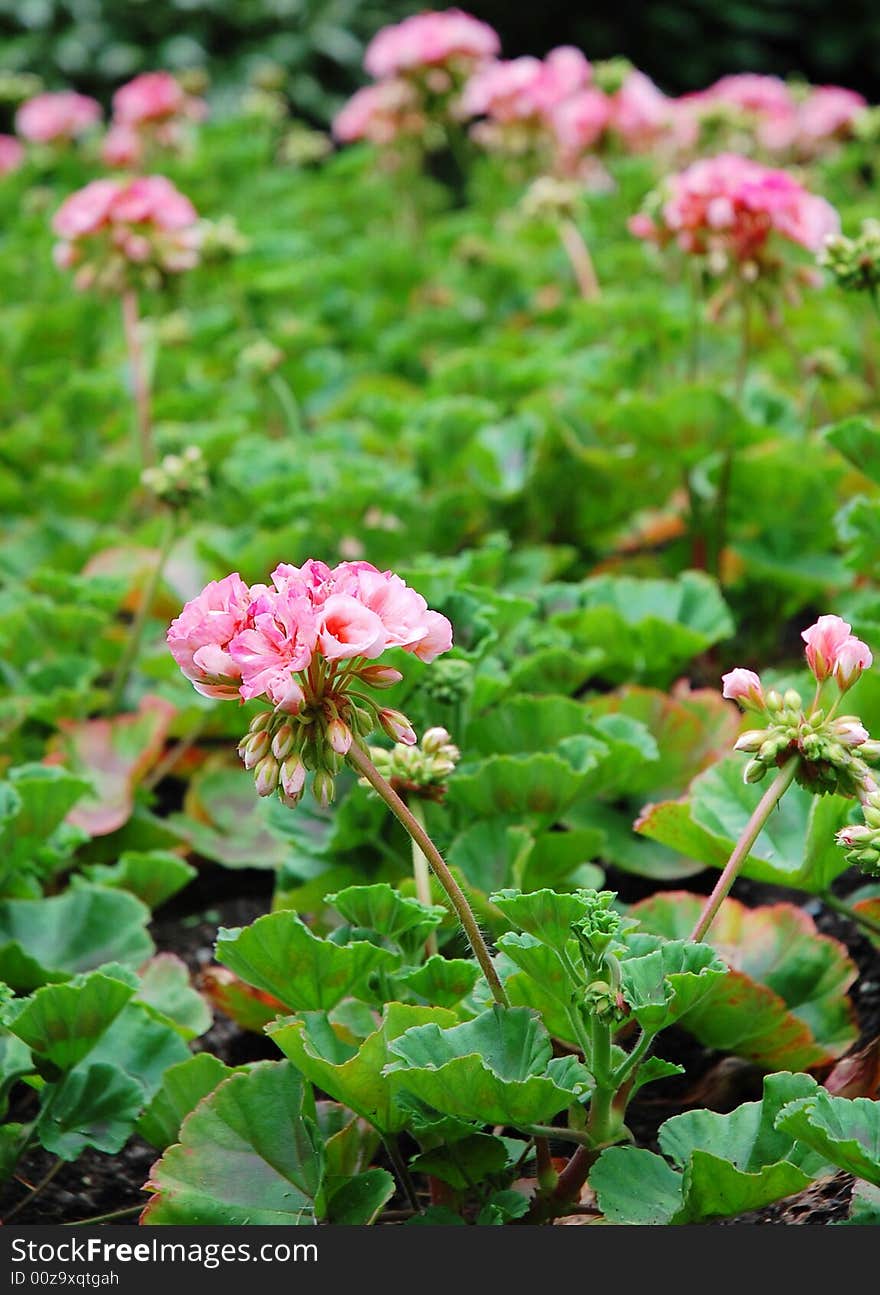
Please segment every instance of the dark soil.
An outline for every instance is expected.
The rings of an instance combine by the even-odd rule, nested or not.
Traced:
[[[85,1221],[110,1214],[106,1222],[132,1223],[149,1198],[142,1188],[157,1157],[156,1150],[136,1137],[115,1157],[88,1151],[74,1163],[61,1166],[43,1190],[31,1200],[28,1193],[53,1166],[53,1158],[40,1150],[26,1158],[0,1204],[5,1222],[27,1225]],[[212,962],[217,927],[245,925],[270,908],[272,874],[206,867],[195,884],[157,914],[151,929],[158,951],[173,952],[184,960],[195,976]],[[682,1030],[672,1029],[663,1035],[661,1055],[684,1066],[687,1074],[652,1085],[633,1104],[627,1119],[638,1144],[657,1150],[656,1133],[665,1118],[698,1105],[721,1111],[761,1096],[762,1074],[756,1066],[706,1050]],[[813,916],[820,931],[845,943],[861,972],[851,993],[861,1026],[860,1047],[880,1035],[880,954],[847,919],[822,908],[818,901],[800,897],[805,909]],[[826,1225],[847,1216],[853,1180],[849,1175],[839,1174],[811,1185],[803,1194],[733,1221],[739,1223]],[[219,1014],[211,1030],[194,1044],[195,1049],[210,1051],[232,1066],[278,1056],[276,1048],[264,1037],[244,1031]],[[799,902],[795,894],[745,881],[738,884],[734,894],[751,905],[780,901]],[[608,880],[626,902],[633,902],[658,887],[619,873]],[[708,892],[717,874],[707,873],[688,880],[687,889]],[[26,1118],[27,1112],[11,1112],[11,1118]],[[566,1153],[562,1143],[553,1153]]]

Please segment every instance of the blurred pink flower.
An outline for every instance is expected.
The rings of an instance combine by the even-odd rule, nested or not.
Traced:
[[[81,135],[100,120],[102,115],[101,107],[96,100],[73,91],[45,92],[25,102],[18,110],[15,121],[16,130],[19,135],[33,143],[50,143],[71,140]]]
[[[13,136],[0,134],[0,177],[17,169],[22,163],[24,159],[24,150],[20,142]]]
[[[332,128],[334,136],[342,143],[364,140],[385,147],[399,137],[420,135],[426,126],[426,119],[421,109],[419,97],[411,84],[400,78],[394,78],[361,88],[352,96],[335,117]]]
[[[207,110],[204,101],[188,94],[172,74],[164,71],[157,71],[140,74],[117,90],[113,97],[113,116],[115,124],[134,127],[181,118],[199,120],[205,116]]]
[[[136,168],[142,160],[144,146],[142,137],[135,129],[125,125],[111,125],[101,144],[101,158],[105,165],[112,167],[127,168]]]
[[[619,136],[625,147],[634,152],[647,151],[670,124],[673,111],[671,100],[641,71],[634,69],[628,74],[621,88],[610,99],[610,128]]]
[[[364,58],[364,68],[377,80],[449,64],[454,62],[470,66],[496,55],[500,48],[499,38],[491,27],[458,9],[419,13],[380,30],[369,43]]]

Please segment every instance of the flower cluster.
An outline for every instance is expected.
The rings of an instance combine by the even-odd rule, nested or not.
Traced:
[[[729,126],[747,130],[762,149],[769,153],[807,159],[817,156],[836,141],[852,136],[856,122],[866,106],[864,98],[856,92],[837,86],[793,87],[777,77],[748,73],[724,76],[706,90],[685,97],[684,103],[696,121],[711,118],[718,108],[727,109]]]
[[[159,71],[139,75],[116,91],[113,98],[113,117],[102,145],[102,160],[109,166],[130,168],[140,166],[154,148],[176,150],[180,148],[186,127],[191,122],[202,120],[206,114],[206,106],[203,100],[187,93],[177,79],[169,72]]]
[[[592,78],[592,68],[581,52],[571,46],[553,49],[543,60],[528,56],[506,61],[499,60],[488,63],[474,73],[465,86],[460,103],[460,115],[464,118],[483,118],[472,130],[473,137],[489,150],[518,156],[533,150],[551,152],[555,142],[555,115],[577,92],[590,93],[586,89]]]
[[[117,293],[133,282],[156,287],[165,275],[181,272],[199,263],[199,236],[196,212],[189,200],[163,176],[149,176],[126,182],[112,179],[96,179],[68,197],[53,217],[53,229],[60,239],[54,250],[55,262],[64,269],[76,269],[76,286],[81,289],[93,288]]]
[[[841,696],[847,692],[873,662],[869,648],[851,633],[851,626],[837,616],[826,615],[802,633],[807,662],[817,683],[816,697],[806,710],[800,694],[793,688],[782,694],[775,690],[765,691],[757,673],[739,667],[722,676],[723,696],[764,717],[765,726],[742,733],[734,748],[752,756],[744,771],[745,782],[760,782],[771,767],[783,765],[794,756],[800,757],[795,777],[805,788],[820,794],[835,792],[858,798],[875,785],[871,767],[880,761],[880,742],[873,741],[856,715],[835,716],[839,698],[828,708],[820,706],[824,684],[832,680]]]
[[[24,159],[24,149],[17,139],[11,135],[0,134],[0,177],[5,175],[17,169],[22,163]]]
[[[258,715],[238,749],[247,768],[253,769],[259,795],[269,795],[278,789],[285,804],[294,805],[302,795],[308,770],[314,771],[314,794],[324,804],[333,798],[334,778],[354,741],[360,742],[377,727],[395,742],[414,744],[416,735],[403,714],[377,705],[358,685],[382,690],[400,681],[400,672],[377,661],[388,648],[397,647],[427,662],[451,648],[452,630],[446,617],[428,608],[424,599],[391,571],[381,572],[366,561],[344,562],[333,568],[309,558],[300,568],[282,562],[271,575],[272,584],[248,587],[237,573],[209,584],[171,624],[166,638],[174,659],[199,692],[209,697],[259,699],[273,708]]]
[[[853,238],[837,235],[829,237],[819,255],[819,264],[830,272],[839,286],[847,290],[867,291],[876,294],[880,284],[880,220],[866,219],[862,224],[859,234]]]
[[[100,121],[102,114],[101,107],[96,100],[73,91],[44,92],[23,103],[16,114],[15,123],[17,134],[30,142],[41,144],[66,144],[80,136]]]
[[[188,446],[180,454],[166,454],[158,465],[144,469],[141,475],[141,483],[153,493],[156,498],[171,509],[182,509],[207,493],[209,483],[205,461],[200,448],[196,446]]]
[[[454,67],[468,71],[476,64],[497,54],[500,47],[498,36],[491,27],[460,10],[419,13],[382,29],[373,38],[365,51],[364,66],[367,72],[377,80],[391,77],[421,75],[437,70],[448,73]]]
[[[651,196],[644,211],[630,219],[630,230],[636,236],[665,246],[673,242],[686,253],[705,257],[710,270],[721,273],[732,264],[757,275],[767,264],[769,239],[774,234],[816,252],[839,227],[837,212],[821,197],[811,194],[787,172],[766,166],[736,154],[722,154],[696,162],[669,178],[663,191]]]
[[[390,749],[376,747],[371,749],[373,764],[399,794],[439,801],[445,796],[447,779],[454,769],[460,757],[460,752],[445,728],[435,726],[425,731],[418,746],[398,742]]]
[[[419,140],[425,148],[442,139],[444,126],[455,119],[461,87],[473,70],[498,53],[500,47],[497,35],[490,26],[459,10],[418,13],[379,31],[367,47],[363,65],[376,83],[357,92],[336,117],[332,126],[335,137],[343,143],[363,139],[384,147],[398,140]]]

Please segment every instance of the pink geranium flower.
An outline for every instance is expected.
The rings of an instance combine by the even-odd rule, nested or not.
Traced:
[[[467,66],[495,56],[500,48],[499,38],[491,27],[458,9],[412,15],[397,24],[382,28],[371,41],[365,53],[364,66],[370,75],[378,79],[413,73],[454,63]]]
[[[249,628],[241,629],[230,643],[230,655],[239,669],[241,677],[241,696],[247,699],[265,696],[274,704],[297,709],[303,693],[293,679],[293,675],[309,666],[317,641],[318,621],[307,594],[292,586],[280,591],[265,591],[250,606],[248,617]]]
[[[418,136],[424,131],[427,124],[418,93],[409,83],[401,78],[392,78],[358,90],[335,117],[332,126],[334,136],[342,143],[365,140],[380,146],[387,146],[399,137]]]
[[[805,654],[809,665],[818,682],[822,682],[834,672],[839,652],[851,636],[851,625],[835,615],[825,615],[820,617],[816,623],[802,632],[801,636],[806,644]]]
[[[129,181],[106,179],[96,180],[68,197],[53,217],[53,230],[62,240],[54,249],[55,262],[65,268],[77,268],[77,286],[121,291],[135,267],[151,280],[164,274],[181,272],[198,264],[199,239],[196,212],[190,201],[164,176],[148,176]]]
[[[234,698],[239,695],[241,672],[239,665],[228,651],[230,643],[248,623],[248,615],[252,600],[251,590],[236,572],[218,581],[211,581],[195,599],[189,601],[169,628],[166,637],[172,655],[186,677],[191,680],[197,691],[208,697]]]
[[[725,698],[736,701],[749,708],[764,709],[764,694],[760,678],[755,672],[742,668],[736,668],[722,676],[722,694]]]
[[[15,122],[17,133],[31,142],[43,144],[72,141],[101,120],[101,108],[96,100],[73,91],[42,93],[24,103],[17,112]]]

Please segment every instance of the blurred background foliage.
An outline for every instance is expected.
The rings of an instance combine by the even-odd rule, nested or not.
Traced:
[[[0,69],[38,72],[51,85],[74,82],[80,89],[105,97],[116,84],[142,70],[160,66],[175,70],[203,66],[213,79],[215,99],[234,92],[266,61],[281,63],[289,72],[288,92],[296,110],[323,122],[361,79],[360,64],[365,43],[380,26],[430,6],[409,0],[0,0]],[[525,53],[541,54],[559,43],[576,43],[593,59],[625,54],[671,94],[700,88],[724,73],[748,69],[847,85],[880,99],[880,9],[875,0],[647,0],[594,0],[589,4],[560,0],[545,0],[539,5],[516,4],[508,0],[475,0],[462,6],[497,27],[507,56]]]

